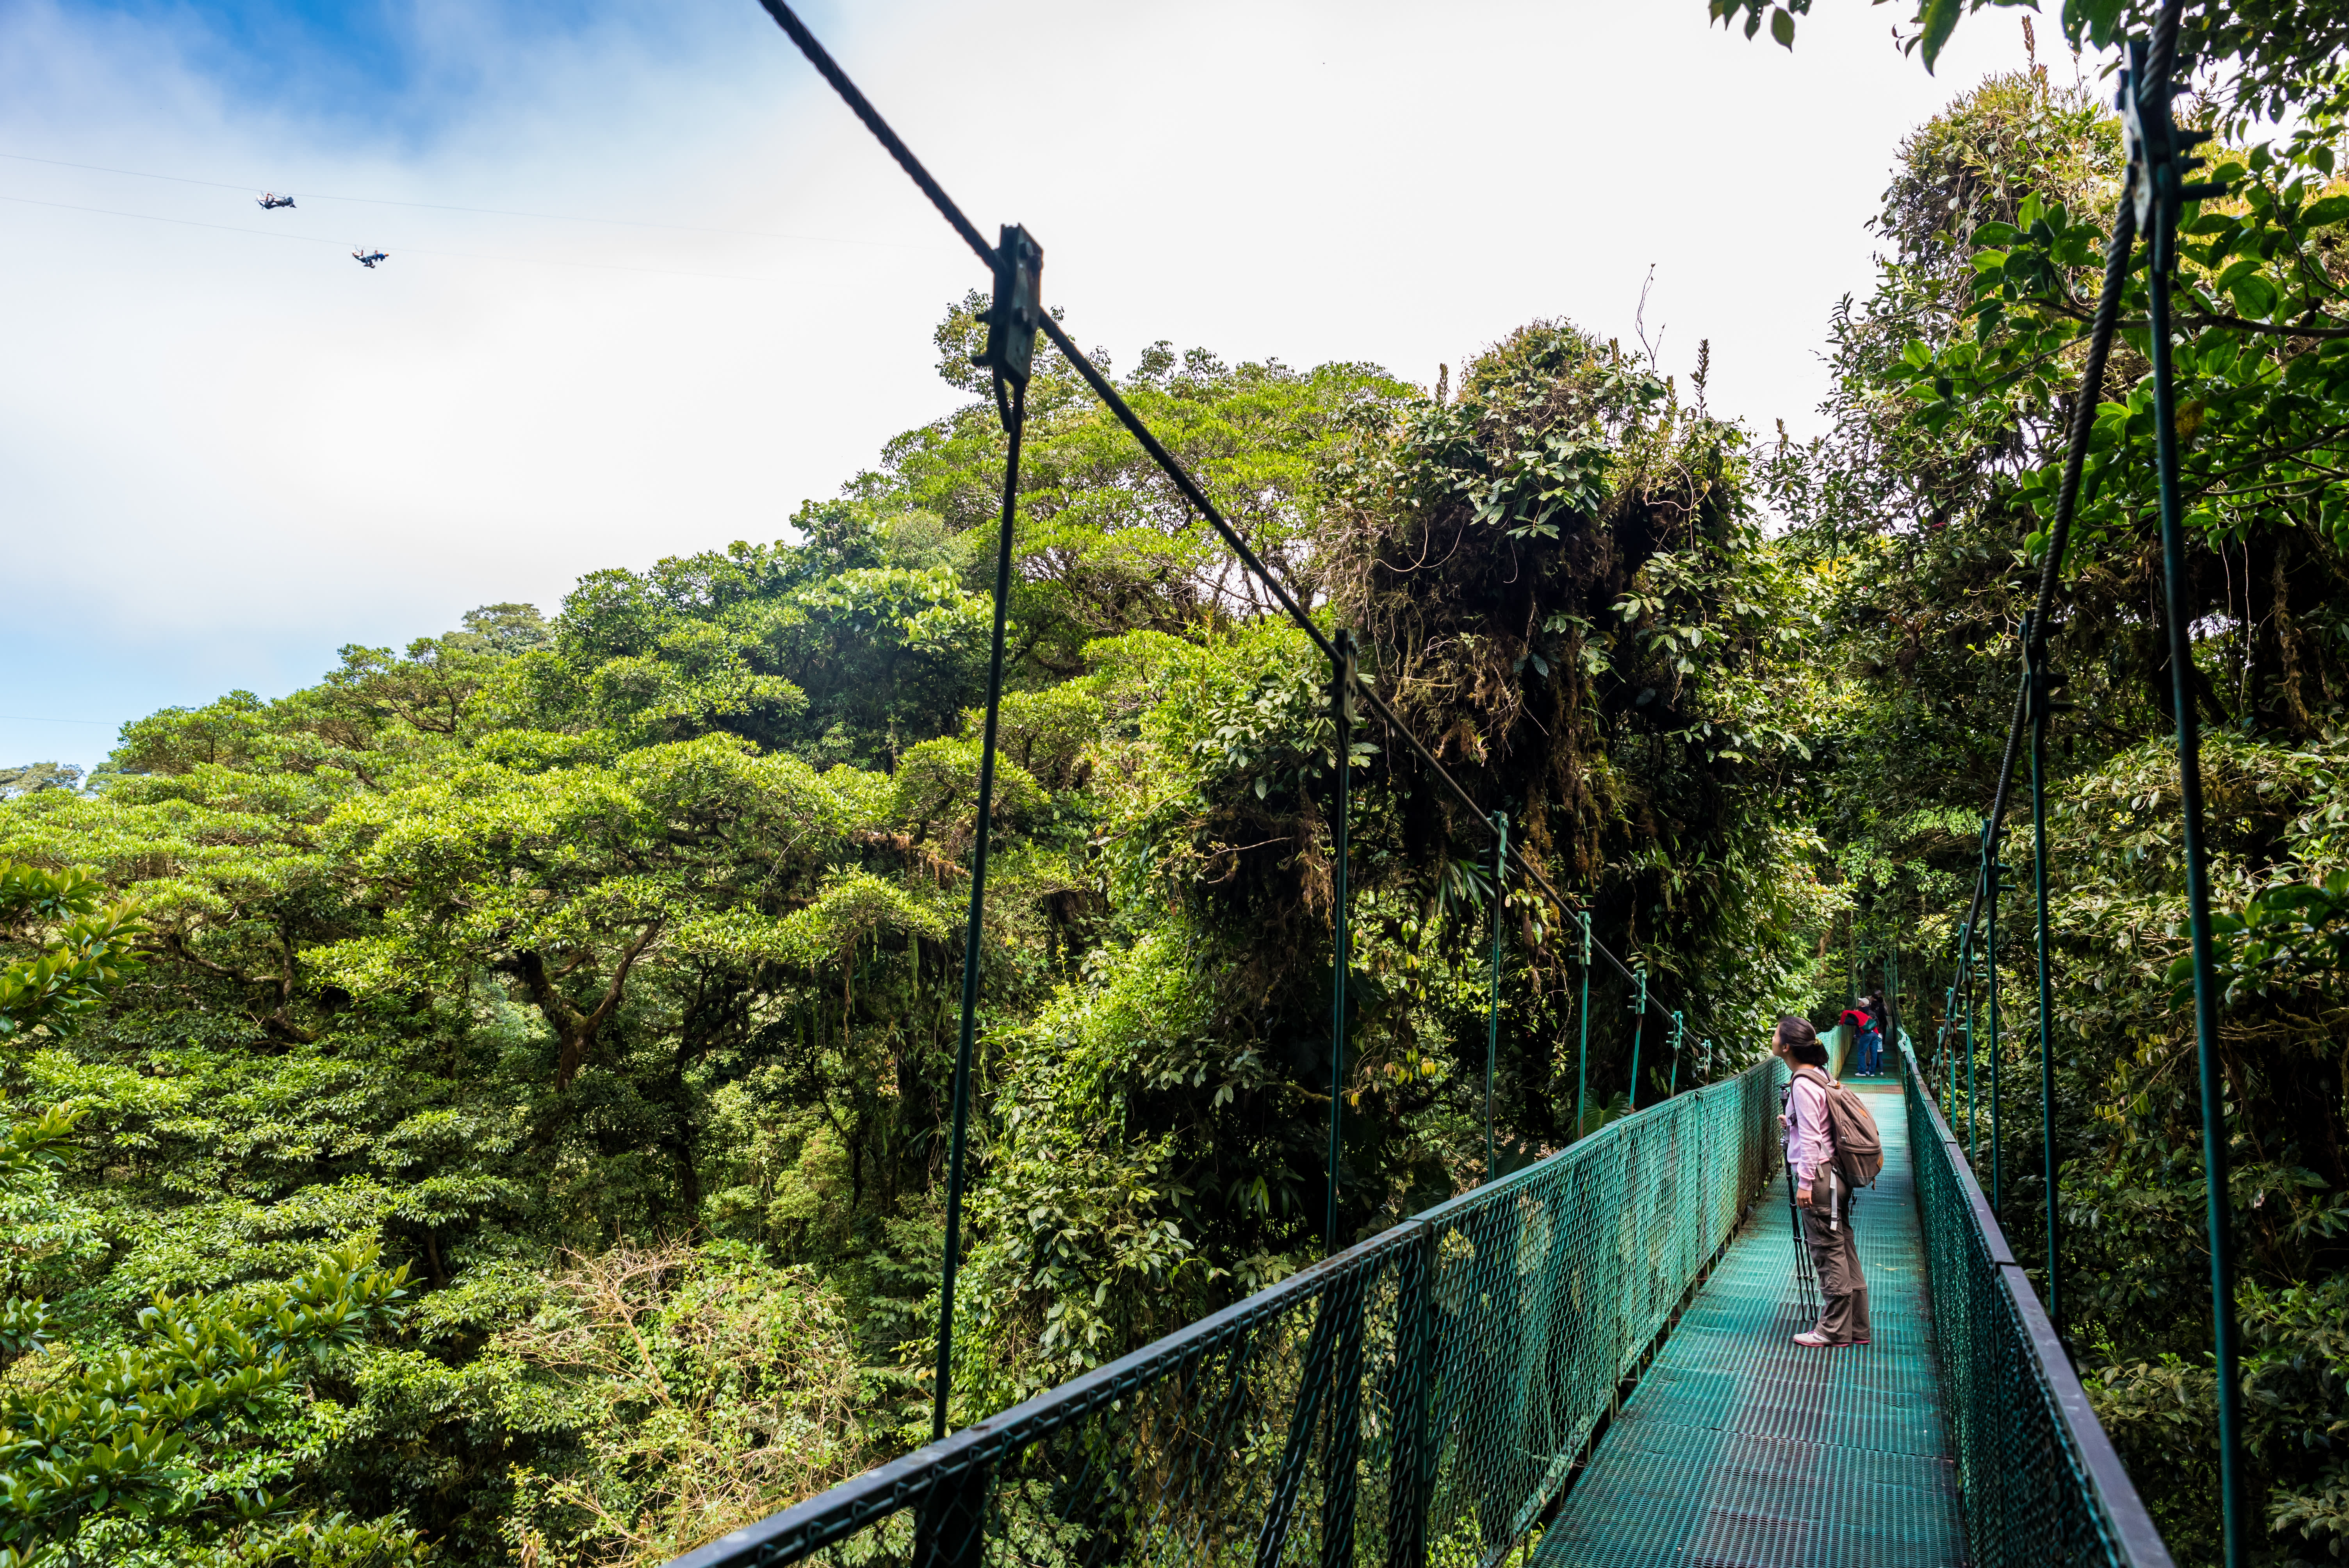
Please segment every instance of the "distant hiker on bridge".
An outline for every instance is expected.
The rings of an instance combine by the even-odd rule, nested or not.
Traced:
[[[1852,1185],[1837,1166],[1831,1105],[1832,1096],[1845,1092],[1825,1072],[1828,1056],[1813,1026],[1802,1018],[1785,1015],[1774,1033],[1771,1049],[1788,1064],[1791,1074],[1784,1115],[1785,1151],[1804,1237],[1824,1299],[1821,1315],[1813,1328],[1794,1336],[1795,1345],[1826,1347],[1870,1343],[1868,1291],[1851,1225]]]
[[[1878,995],[1861,998],[1857,1006],[1843,1013],[1838,1022],[1850,1028],[1853,1047],[1853,1076],[1872,1077],[1880,1075],[1882,1064],[1882,1022],[1885,1015],[1882,1000]]]

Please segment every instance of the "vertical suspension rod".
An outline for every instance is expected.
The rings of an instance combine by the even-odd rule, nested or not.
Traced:
[[[1984,950],[1985,998],[1990,1078],[1990,1127],[1992,1141],[1991,1208],[2002,1222],[2002,1088],[1997,959],[1998,917],[2005,868],[2000,863],[1994,838],[1986,832],[1987,856],[1983,872],[1988,881]]]
[[[1974,1029],[1975,1004],[1973,967],[1975,962],[1970,938],[1961,948],[1965,977],[1963,1037],[1966,1074],[1968,1156],[1970,1164],[1978,1164],[1978,1059]]]
[[[1495,1119],[1495,1099],[1497,1057],[1498,1008],[1506,901],[1505,882],[1506,873],[1508,820],[1506,814],[1495,810],[1491,816],[1495,834],[1490,981],[1488,1006],[1488,1046],[1485,1088],[1485,1181],[1496,1176]]]
[[[1590,917],[1587,910],[1578,913],[1581,940],[1581,991],[1574,1139],[1578,1140],[1584,1134],[1586,1120],[1587,1061],[1589,1030],[1588,1026],[1591,939]]]
[[[1639,1083],[1639,1059],[1647,1004],[1647,978],[1645,964],[1638,965],[1638,999],[1630,1067],[1630,1086],[1627,1109],[1636,1111]]]
[[[1325,1257],[1339,1249],[1340,1181],[1346,1065],[1348,976],[1350,964],[1348,889],[1352,696],[1354,689],[1355,643],[1350,633],[1340,627],[1334,636],[1330,698],[1335,737],[1335,779],[1333,826],[1333,975],[1330,1057],[1330,1117],[1328,1156],[1328,1196],[1325,1226]]]
[[[947,1434],[952,1369],[954,1315],[976,1013],[979,989],[984,912],[1018,477],[1024,418],[1024,386],[1015,382],[1002,412],[1008,440],[994,588],[992,635],[977,802],[971,889],[964,946],[959,1027],[951,1095],[946,1230],[942,1260],[932,1441],[941,1440]]]
[[[2026,634],[2025,650],[2032,706],[2029,783],[2033,836],[2033,882],[2038,998],[2038,1040],[2043,1121],[2043,1177],[2045,1198],[2045,1267],[2046,1305],[2049,1317],[2060,1336],[2062,1329],[2054,1089],[2052,1054],[2052,980],[2049,947],[2048,850],[2044,785],[2049,691],[2043,648],[2035,647],[2033,636]]]

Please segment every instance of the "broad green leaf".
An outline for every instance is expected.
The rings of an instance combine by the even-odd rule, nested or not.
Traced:
[[[1962,11],[1962,0],[1925,0],[1920,15],[1921,47],[1928,74],[1932,71],[1940,50],[1959,20]]]
[[[2276,288],[2263,276],[2254,273],[2240,278],[2232,286],[2230,292],[2240,314],[2250,320],[2263,320],[2274,311],[2278,298]]]
[[[2313,227],[2329,225],[2349,220],[2349,193],[2323,198],[2305,208],[2301,216],[2302,226]]]

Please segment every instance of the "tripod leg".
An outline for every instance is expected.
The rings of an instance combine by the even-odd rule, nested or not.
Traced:
[[[1817,1299],[1814,1287],[1814,1275],[1795,1194],[1795,1179],[1793,1168],[1789,1166],[1786,1172],[1786,1198],[1796,1262],[1795,1277],[1805,1308],[1816,1312]]]

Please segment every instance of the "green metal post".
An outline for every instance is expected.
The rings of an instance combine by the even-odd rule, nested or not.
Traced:
[[[1331,1022],[1331,1103],[1328,1159],[1328,1195],[1325,1223],[1325,1257],[1339,1249],[1340,1182],[1347,1035],[1347,996],[1350,959],[1348,917],[1349,823],[1350,793],[1350,740],[1356,650],[1351,633],[1340,627],[1334,639],[1337,656],[1332,671],[1331,701],[1336,745],[1335,813],[1333,822],[1333,995]]]
[[[1640,1051],[1647,1006],[1647,985],[1644,962],[1640,962],[1636,971],[1639,989],[1638,1009],[1631,1055],[1631,1080],[1628,1109],[1636,1111],[1639,1081],[1638,1076]]]
[[[1900,1011],[1899,949],[1896,923],[1894,943],[1887,955],[1887,981],[1885,994],[1886,1014],[1881,1028],[1888,1047],[1896,1047],[1899,1037],[1899,1021]]]
[[[1978,1132],[1976,1110],[1978,1097],[1977,1058],[1974,1026],[1973,956],[1969,947],[1961,947],[1966,968],[1965,1014],[1962,1029],[1966,1068],[1968,1158],[1971,1164],[1978,1159]]]
[[[1578,912],[1581,934],[1582,983],[1576,1107],[1577,1113],[1574,1137],[1577,1140],[1583,1135],[1585,1125],[1585,1099],[1587,1088],[1587,1066],[1591,939],[1589,915],[1585,912]]]
[[[1668,1097],[1676,1094],[1678,1068],[1680,1062],[1684,1028],[1682,1013],[1676,1009],[1672,1015],[1672,1061],[1671,1083],[1668,1088]]]
[[[1988,1049],[1991,1082],[1990,1121],[1992,1146],[1990,1198],[1992,1213],[2002,1220],[2002,1095],[1997,955],[1997,924],[2001,892],[2006,868],[1997,861],[1995,837],[1988,838],[1990,855],[1985,872],[1988,880],[1985,948],[1985,979]]]
[[[2142,45],[2131,45],[2131,71],[2123,92],[2136,94],[2135,118],[2147,136],[2145,152],[2151,181],[2149,340],[2158,479],[2164,598],[2181,795],[2181,819],[2205,1156],[2206,1214],[2210,1256],[2216,1384],[2226,1559],[2229,1568],[2240,1568],[2245,1559],[2245,1501],[2240,1443],[2240,1421],[2226,1129],[2218,1057],[2217,999],[2205,851],[2191,611],[2179,490],[2170,328],[2170,284],[2176,262],[2176,232],[2183,191],[2169,98],[2179,6],[2171,0],[2160,18],[2159,70],[2147,72]]]
[[[1507,857],[1508,821],[1505,813],[1496,811],[1491,816],[1495,837],[1493,888],[1491,969],[1488,1010],[1488,1047],[1485,1091],[1485,1109],[1486,1160],[1485,1180],[1491,1181],[1496,1173],[1494,1105],[1497,1056],[1498,1008],[1505,900],[1504,884]]]
[[[1948,1088],[1944,1105],[1945,1119],[1955,1111],[1956,1089],[1956,1056],[1952,1040],[1957,989],[1955,983],[1945,992],[1945,1001],[1940,1033],[1942,1057]]]
[[[2043,1115],[2043,1161],[2045,1194],[2045,1280],[2047,1314],[2059,1335],[2062,1327],[2058,1242],[2059,1207],[2054,1091],[2052,1060],[2052,982],[2049,950],[2048,847],[2044,787],[2050,691],[2043,654],[2033,655],[2033,639],[2027,629],[2025,639],[2031,724],[2030,781],[2033,844],[2040,1070]]]

